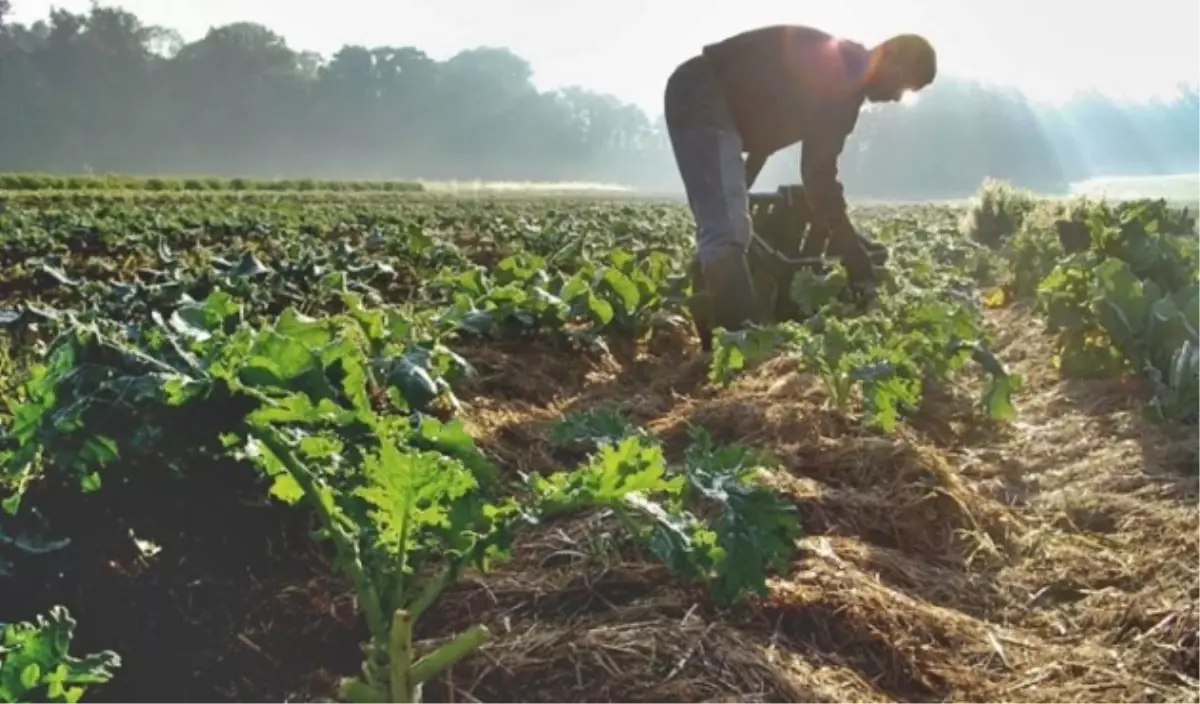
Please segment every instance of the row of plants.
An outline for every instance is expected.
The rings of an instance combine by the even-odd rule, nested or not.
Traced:
[[[867,296],[850,285],[840,264],[821,274],[803,270],[794,279],[791,294],[801,315],[795,320],[734,333],[726,332],[715,339],[709,378],[715,383],[728,384],[743,370],[770,355],[785,354],[795,359],[799,370],[816,375],[823,382],[830,403],[841,412],[851,412],[855,401],[860,401],[865,426],[890,433],[902,416],[917,412],[928,395],[945,389],[970,370],[981,378],[979,404],[983,416],[995,420],[1010,420],[1017,414],[1011,397],[1021,387],[1021,376],[1008,370],[992,351],[993,339],[986,329],[977,288],[998,267],[995,255],[944,227],[928,226],[914,218],[892,218],[877,235],[890,248],[890,264]]]
[[[569,274],[609,259],[615,249],[639,259],[654,256],[674,264],[686,244],[686,229],[657,220],[658,206],[647,210],[592,206],[572,210],[544,204],[410,205],[398,209],[392,201],[364,203],[319,201],[288,204],[222,202],[177,203],[167,206],[119,201],[100,204],[20,207],[0,216],[0,237],[7,245],[0,254],[0,299],[13,301],[14,316],[26,304],[73,308],[110,307],[113,315],[148,301],[168,304],[183,294],[199,300],[218,285],[228,286],[237,278],[241,294],[271,314],[293,305],[308,313],[321,312],[341,285],[378,300],[412,300],[423,283],[447,271],[465,271],[477,266],[490,269],[506,258],[529,255],[541,257],[546,265]]]
[[[1002,184],[990,184],[967,217],[968,232],[989,245],[1008,262],[1008,278],[998,297],[1026,301],[1043,316],[1057,343],[1056,365],[1069,377],[1097,377],[1134,373],[1146,384],[1147,412],[1160,421],[1195,424],[1200,400],[1200,246],[1194,212],[1184,207],[1173,207],[1163,200],[1142,200],[1113,203],[1083,199],[1039,202]]]

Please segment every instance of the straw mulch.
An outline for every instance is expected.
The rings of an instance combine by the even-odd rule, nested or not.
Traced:
[[[990,313],[1006,361],[1025,377],[1016,423],[988,424],[970,409],[972,389],[952,389],[886,439],[867,434],[851,419],[826,408],[819,381],[797,372],[789,359],[773,359],[723,391],[707,385],[703,359],[670,346],[623,359],[542,350],[510,357],[501,350],[476,352],[482,378],[466,392],[467,414],[482,445],[515,470],[544,472],[564,463],[547,442],[547,422],[571,409],[611,405],[662,437],[669,454],[683,449],[689,424],[703,424],[718,441],[747,443],[769,450],[781,461],[771,481],[799,505],[806,534],[791,570],[773,580],[769,596],[736,608],[718,609],[707,601],[702,587],[679,580],[631,543],[603,516],[583,516],[524,535],[511,560],[447,594],[427,636],[436,641],[477,622],[490,626],[493,642],[425,689],[429,701],[1198,701],[1198,529],[1195,429],[1175,436],[1140,419],[1138,400],[1123,381],[1063,382],[1050,367],[1051,343],[1031,316],[1009,309]]]

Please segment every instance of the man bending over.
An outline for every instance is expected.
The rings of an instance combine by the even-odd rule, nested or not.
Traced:
[[[711,297],[712,324],[735,331],[748,322],[759,322],[754,289],[745,255],[752,233],[748,191],[770,154],[796,143],[802,143],[801,176],[816,226],[828,227],[830,253],[840,257],[853,283],[874,278],[871,259],[848,217],[836,164],[848,135],[854,130],[863,101],[890,102],[930,84],[936,76],[936,54],[926,39],[908,34],[896,36],[871,49],[809,27],[780,25],[751,30],[705,47],[701,53],[678,65],[666,83],[664,115],[674,154],[697,226],[697,258]]]

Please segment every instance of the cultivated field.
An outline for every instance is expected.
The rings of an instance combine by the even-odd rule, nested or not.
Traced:
[[[1146,198],[1162,198],[1172,201],[1194,201],[1200,197],[1200,173],[1168,176],[1119,177],[1089,179],[1072,184],[1072,192],[1076,195],[1117,199]]]
[[[1154,203],[1043,202],[990,183],[971,206],[870,207],[851,215],[892,249],[888,273],[870,303],[847,299],[841,269],[796,281],[802,320],[720,338],[712,356],[700,355],[686,310],[691,221],[682,204],[593,198],[475,197],[374,188],[149,188],[133,182],[102,188],[59,187],[0,192],[0,320],[3,324],[0,551],[0,701],[48,701],[77,686],[87,701],[280,701],[284,700],[443,701],[1197,701],[1200,683],[1197,476],[1200,291],[1195,216]]]

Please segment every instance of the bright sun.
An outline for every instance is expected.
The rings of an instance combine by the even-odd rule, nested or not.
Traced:
[[[1133,11],[1116,2],[1104,10],[1098,5],[1085,11],[1075,2],[1035,0],[1010,0],[1001,4],[983,4],[949,0],[856,0],[852,6],[828,4],[798,12],[791,0],[764,0],[758,11],[762,21],[795,21],[812,24],[870,45],[894,33],[912,31],[925,35],[936,46],[940,75],[955,75],[1018,88],[1036,102],[1061,102],[1081,91],[1096,90],[1118,100],[1138,101],[1175,95],[1181,84],[1200,85],[1200,71],[1196,57],[1196,28],[1200,21],[1200,4],[1193,0],[1140,0]],[[909,94],[903,102],[910,105],[917,96]]]

